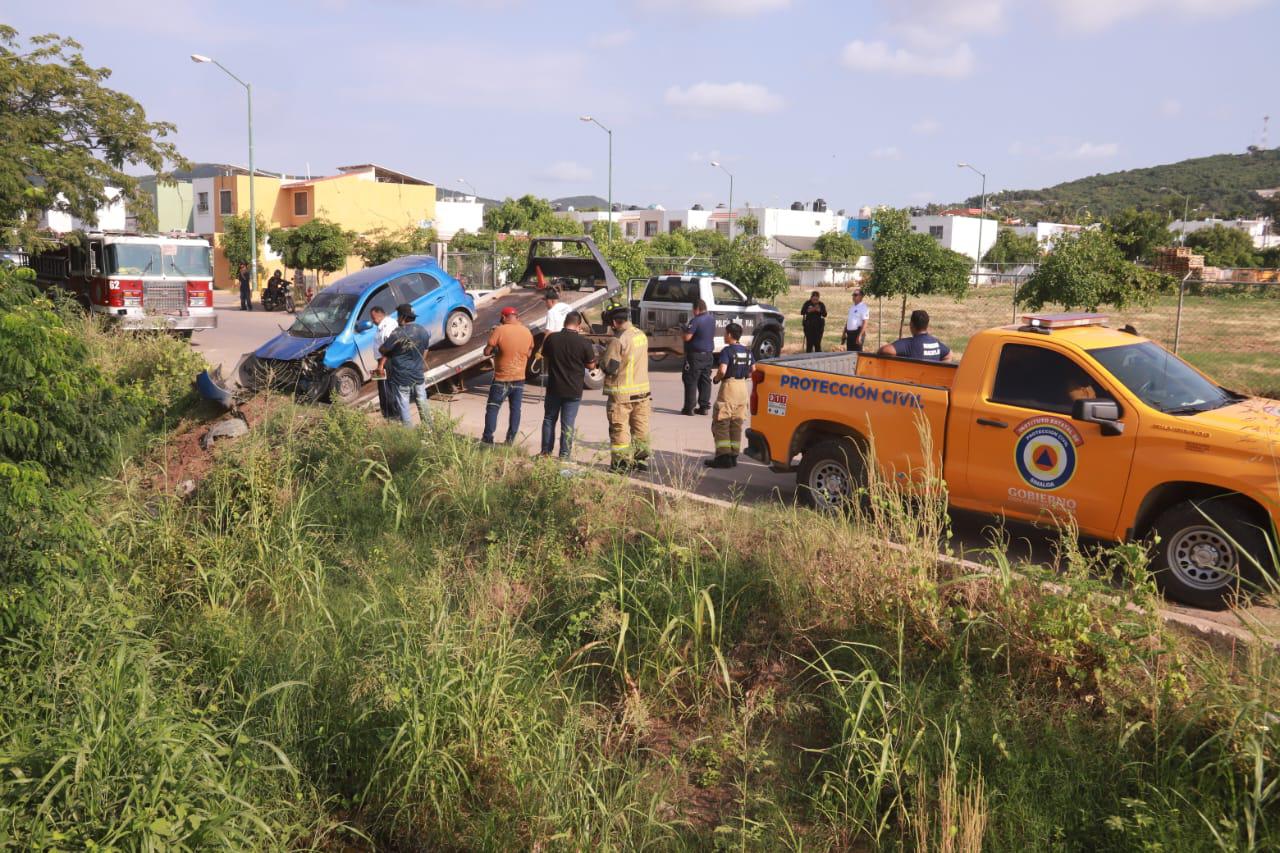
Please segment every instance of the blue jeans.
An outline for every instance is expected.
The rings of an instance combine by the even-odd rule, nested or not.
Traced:
[[[429,423],[429,415],[426,383],[423,382],[415,385],[395,386],[395,390],[398,400],[399,416],[401,421],[404,425],[413,427],[410,411],[411,400],[416,399],[421,421],[425,424]]]
[[[485,424],[482,441],[489,444],[493,443],[500,409],[505,399],[510,402],[510,412],[506,443],[511,444],[517,435],[520,423],[521,409],[525,382],[521,381],[502,382],[494,381],[489,387],[485,417]]]
[[[557,396],[549,391],[545,395],[545,404],[541,435],[541,453],[550,455],[554,447],[556,421],[559,419],[561,428],[560,443],[560,459],[570,459],[575,423],[581,401],[580,397],[570,398]]]

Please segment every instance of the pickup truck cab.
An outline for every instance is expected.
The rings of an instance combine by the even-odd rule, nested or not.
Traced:
[[[666,352],[683,355],[683,330],[693,315],[693,306],[702,299],[716,323],[715,351],[724,347],[723,331],[729,323],[736,322],[743,327],[742,344],[751,349],[756,360],[772,358],[780,354],[783,341],[784,316],[776,307],[753,300],[727,280],[705,275],[660,275],[647,279],[640,299],[631,301],[633,323],[649,337],[650,352]]]
[[[866,478],[866,464],[874,464],[882,476],[908,489],[927,471],[944,477],[951,506],[1029,521],[1072,518],[1082,534],[1109,541],[1154,540],[1153,565],[1157,582],[1168,597],[1196,606],[1219,608],[1276,569],[1276,533],[1280,520],[1280,401],[1243,396],[1223,388],[1156,343],[1126,330],[1106,328],[1100,315],[1028,315],[1023,325],[986,330],[972,338],[959,364],[918,361],[874,354],[834,353],[785,357],[756,366],[747,453],[778,471],[796,470],[800,500],[827,508],[848,502]]]

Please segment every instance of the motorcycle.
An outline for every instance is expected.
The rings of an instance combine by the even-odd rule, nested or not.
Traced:
[[[261,300],[263,309],[267,311],[275,311],[284,310],[290,313],[294,313],[295,307],[292,289],[283,283],[279,285],[268,284],[262,295]]]

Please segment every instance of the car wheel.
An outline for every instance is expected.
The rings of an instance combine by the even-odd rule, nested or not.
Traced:
[[[353,405],[359,397],[363,384],[359,374],[354,367],[347,365],[337,369],[330,377],[329,393],[330,401],[344,405]]]
[[[605,376],[603,370],[598,367],[586,370],[584,381],[585,388],[595,391],[603,388]]]
[[[851,507],[860,490],[866,486],[866,476],[864,460],[857,446],[850,439],[829,439],[820,442],[805,450],[797,472],[797,497],[802,504],[816,509],[830,511],[845,511]]]
[[[754,360],[759,361],[776,358],[781,353],[782,339],[776,331],[766,331],[755,335],[752,348]]]
[[[473,322],[471,317],[465,310],[457,309],[448,315],[445,325],[445,335],[450,344],[456,347],[466,345],[470,340],[473,333]]]
[[[1157,537],[1152,566],[1157,585],[1167,598],[1185,604],[1211,610],[1223,610],[1240,594],[1247,595],[1258,589],[1263,576],[1255,561],[1271,561],[1267,535],[1252,520],[1248,509],[1229,499],[1218,498],[1202,501],[1188,501],[1174,505],[1159,516],[1154,526]]]

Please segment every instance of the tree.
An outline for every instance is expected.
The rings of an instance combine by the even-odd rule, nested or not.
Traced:
[[[690,258],[698,255],[698,248],[687,232],[682,229],[678,229],[669,233],[659,234],[649,241],[648,249],[650,256],[659,257]]]
[[[373,266],[382,264],[406,255],[429,253],[433,244],[439,241],[438,235],[434,228],[409,227],[395,232],[389,232],[384,229],[376,229],[356,239],[354,245],[355,251],[363,260],[366,266]]]
[[[1154,258],[1156,248],[1171,245],[1172,235],[1168,228],[1170,220],[1164,212],[1156,210],[1138,210],[1132,207],[1121,211],[1106,221],[1105,228],[1113,235],[1115,243],[1127,260],[1134,261],[1148,261]]]
[[[729,241],[726,235],[716,229],[696,229],[687,232],[689,239],[693,244],[699,257],[707,257],[714,258],[718,256],[729,248]]]
[[[1186,234],[1186,245],[1197,250],[1205,256],[1205,260],[1208,265],[1218,267],[1254,267],[1259,265],[1259,258],[1251,237],[1244,231],[1219,224],[1215,224],[1209,228],[1197,230]]]
[[[1130,304],[1146,304],[1155,293],[1169,284],[1166,277],[1140,267],[1126,259],[1112,234],[1104,230],[1084,230],[1058,236],[1051,251],[1043,260],[1037,270],[1017,291],[1016,301],[1034,311],[1048,305],[1061,306],[1068,310],[1079,309],[1096,310],[1104,304],[1122,308]]]
[[[335,223],[322,219],[313,219],[293,229],[278,228],[271,231],[268,239],[273,250],[278,253],[287,267],[313,270],[319,273],[332,273],[344,267],[353,247],[353,236]]]
[[[127,95],[101,85],[111,75],[110,69],[90,67],[83,59],[78,42],[53,35],[34,36],[24,48],[14,28],[0,24],[0,242],[35,248],[42,242],[35,230],[43,210],[57,209],[92,222],[98,209],[110,201],[108,187],[118,188],[144,228],[154,227],[154,215],[137,178],[124,171],[127,166],[144,166],[158,173],[168,164],[185,165],[174,144],[161,141],[176,129],[168,122],[149,122],[141,105]]]
[[[554,230],[553,219],[557,218],[551,203],[547,200],[527,194],[518,199],[507,198],[501,204],[489,207],[484,212],[484,226],[486,230],[502,233],[510,233],[514,231],[523,231],[531,234],[539,230],[549,233],[566,233],[561,231]]]
[[[873,270],[866,292],[879,297],[902,296],[900,327],[904,324],[908,298],[948,293],[960,299],[968,291],[973,261],[964,255],[941,247],[934,238],[911,229],[909,211],[902,209],[883,208],[874,215],[878,233],[873,252]]]
[[[1040,259],[1040,246],[1034,234],[1020,235],[1008,228],[1000,228],[995,242],[984,257],[984,262],[1001,264],[1016,263],[1032,263]]]
[[[730,246],[716,258],[715,270],[717,275],[734,283],[748,295],[758,299],[770,299],[786,291],[788,285],[785,272],[779,264],[765,256],[765,240],[757,235],[743,235],[736,237]]]
[[[793,265],[801,264],[803,265],[820,263],[824,260],[821,253],[816,249],[810,249],[797,251],[791,254],[788,259]]]
[[[820,259],[829,263],[847,264],[851,265],[856,264],[865,253],[864,247],[847,232],[843,231],[829,231],[819,236],[816,240],[813,248],[819,255]]]
[[[755,215],[748,213],[736,218],[736,232],[743,235],[752,236],[758,235],[759,231],[759,220]]]
[[[267,222],[260,213],[256,215],[256,247],[252,246],[250,240],[249,213],[245,212],[234,216],[222,216],[223,233],[219,244],[233,271],[242,263],[250,264],[253,257],[260,257],[262,247],[267,231]]]

